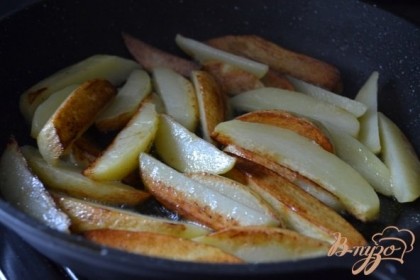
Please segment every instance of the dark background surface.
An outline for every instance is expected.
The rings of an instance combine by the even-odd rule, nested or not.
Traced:
[[[49,261],[44,258],[40,257],[38,253],[31,249],[14,234],[0,226],[0,270],[6,275],[6,279],[62,279],[69,276],[64,276],[62,269],[55,266]],[[420,27],[420,1],[394,1],[390,0],[374,1],[362,1],[388,11],[407,20]],[[37,2],[34,0],[0,0],[0,18],[11,14],[15,11],[21,9],[30,3]],[[32,275],[33,271],[28,267],[32,268],[37,267],[36,273]],[[31,263],[29,267],[26,264]]]

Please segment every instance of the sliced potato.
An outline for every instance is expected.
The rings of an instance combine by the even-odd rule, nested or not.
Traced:
[[[152,195],[167,208],[176,212],[187,219],[198,222],[213,229],[220,229],[236,225],[240,226],[259,225],[275,226],[280,223],[270,215],[265,214],[226,196],[221,193],[202,184],[178,172],[147,154],[143,153],[139,157],[140,163],[140,171],[143,182]]]
[[[221,86],[224,92],[229,95],[234,95],[239,94],[245,91],[263,87],[264,86],[257,76],[240,68],[230,64],[224,63],[220,61],[211,61],[213,60],[203,63],[203,70],[209,72],[217,81]]]
[[[235,36],[230,35],[212,39],[207,41],[208,44],[214,47],[228,52],[246,57],[267,64],[271,68],[277,71],[320,86],[331,90],[337,92],[341,91],[342,85],[339,70],[335,67],[322,61],[316,59],[305,55],[288,50],[274,43],[255,35],[239,35]]]
[[[367,110],[365,114],[360,118],[360,131],[358,137],[362,143],[370,149],[375,154],[381,152],[381,146],[379,132],[377,99],[378,89],[378,83],[379,73],[375,71],[371,75],[359,91],[354,100],[361,102],[367,106]]]
[[[206,72],[202,71],[193,71],[191,74],[191,79],[193,83],[195,90],[197,96],[200,120],[202,136],[208,142],[212,143],[211,134],[217,124],[223,121],[227,118],[228,110],[227,100],[220,87],[212,76]]]
[[[197,60],[202,64],[204,64],[208,61],[214,60],[223,62],[237,67],[254,74],[259,78],[263,77],[268,71],[268,66],[258,62],[245,58],[217,49],[205,44],[200,42],[183,36],[177,33],[175,40],[176,44],[185,52],[193,57]]]
[[[129,76],[125,84],[119,91],[116,97],[110,103],[96,118],[95,123],[99,130],[104,132],[122,129],[133,116],[138,109],[142,101],[150,94],[152,89],[151,80],[148,74],[142,70],[134,70]]]
[[[73,84],[80,84],[89,80],[96,79],[106,79],[116,86],[123,82],[132,70],[140,68],[138,64],[132,60],[126,59],[121,57],[108,55],[94,55],[77,63],[67,67],[55,73],[36,84],[22,94],[20,98],[20,108],[21,112],[27,121],[31,122],[34,113],[37,107],[53,93],[63,88]]]
[[[333,154],[326,151],[306,138],[301,136],[294,132],[282,128],[264,124],[245,122],[237,120],[231,120],[231,121],[220,123],[215,129],[213,136],[217,141],[225,145],[236,145],[264,156],[266,156],[280,164],[297,172],[318,184],[338,197],[348,212],[363,221],[367,221],[375,219],[379,212],[379,198],[368,182],[357,172],[350,166]]]
[[[62,155],[66,153],[68,149],[76,139],[82,135],[90,126],[93,122],[96,116],[116,94],[116,90],[114,86],[107,81],[96,79],[84,83],[71,93],[48,120],[38,135],[37,142],[40,152],[45,160],[50,164],[55,164]]]
[[[302,234],[314,238],[325,241],[332,244],[336,241],[335,233],[340,232],[345,233],[349,246],[362,246],[366,244],[366,241],[360,233],[349,223],[337,213],[303,190],[277,174],[263,167],[247,161],[241,160],[237,166],[238,169],[245,174],[248,186],[263,197],[279,214],[285,220],[285,226]]]
[[[352,114],[344,110],[333,105],[329,104],[307,95],[301,93],[293,92],[276,88],[262,88],[243,93],[231,98],[230,102],[235,110],[242,111],[268,110],[273,109],[289,111],[322,122],[327,128],[332,127],[343,130],[353,136],[357,136],[359,129],[359,123],[356,117]]]
[[[218,174],[222,174],[233,168],[235,162],[234,158],[226,154],[210,143],[204,140],[188,130],[170,117],[166,115],[160,115],[159,126],[155,140],[155,145],[156,151],[160,157],[164,162],[180,172],[206,172]]]
[[[144,103],[138,110],[136,114],[131,119],[125,128],[119,132],[110,145],[106,149],[88,168],[84,170],[83,174],[91,179],[99,181],[117,181],[122,179],[138,168],[138,157],[141,152],[148,151],[152,144],[158,127],[158,115],[153,104],[149,103]]]
[[[331,92],[320,87],[292,77],[288,77],[295,89],[295,91],[307,94],[311,96],[326,102],[333,105],[337,106],[351,113],[357,117],[362,116],[367,110],[367,106],[363,103],[335,93]]]
[[[17,142],[12,138],[7,145],[0,159],[0,192],[3,198],[15,207],[49,227],[61,231],[68,232],[70,221],[69,217],[58,208],[49,193],[45,188],[44,185],[37,176],[32,173],[25,158],[22,154]]]
[[[158,67],[153,69],[153,80],[155,89],[161,98],[165,106],[166,113],[174,118],[178,122],[191,131],[195,130],[199,121],[199,113],[196,94],[195,93],[194,88],[191,82],[171,69],[163,67]]]
[[[69,95],[75,90],[76,90],[79,85],[70,85],[54,93],[50,96],[36,108],[33,116],[31,128],[31,136],[36,139],[39,133],[49,119]]]
[[[403,133],[394,122],[381,113],[379,113],[379,121],[381,142],[383,147],[382,154],[385,164],[390,170],[393,194],[400,203],[415,201],[420,195],[420,161],[409,141]]]
[[[296,91],[292,83],[287,79],[286,75],[283,74],[270,68],[269,70],[265,76],[261,78],[261,82],[263,83],[265,87],[271,87],[284,89],[292,91]]]
[[[368,148],[356,139],[348,134],[338,131],[330,130],[330,134],[334,143],[336,150],[336,154],[361,174],[372,186],[377,192],[387,196],[391,196],[393,192],[389,168]]]
[[[313,196],[326,205],[333,209],[337,212],[344,212],[344,207],[338,198],[338,197],[314,182],[292,170],[283,166],[276,162],[276,160],[266,155],[261,155],[256,152],[250,151],[236,145],[227,145],[223,150],[229,154],[234,155],[240,159],[245,159],[254,163],[258,164],[267,168],[278,174],[302,189]]]
[[[323,130],[315,124],[306,118],[300,117],[290,113],[286,111],[274,110],[263,110],[259,111],[254,111],[240,116],[235,119],[250,122],[267,124],[285,128],[293,131],[311,140],[316,143],[322,147],[327,151],[334,152],[334,148],[328,136],[326,131]]]
[[[135,205],[142,202],[150,197],[150,194],[118,182],[96,182],[82,175],[79,169],[72,167],[63,165],[51,166],[44,160],[36,148],[29,146],[23,146],[22,152],[27,160],[30,167],[48,188],[59,191],[78,198],[102,202],[102,203],[120,205]]]
[[[147,71],[151,72],[154,68],[159,67],[167,67],[177,72],[186,77],[189,77],[191,72],[200,68],[195,62],[184,59],[163,51],[152,46],[128,34],[124,33],[122,35],[126,46],[130,52],[139,64],[143,66]]]
[[[94,230],[85,232],[84,236],[88,239],[96,243],[125,251],[127,252],[180,261],[189,261],[209,263],[242,263],[243,261],[215,247],[199,243],[186,239],[179,238],[167,235],[148,232],[134,232],[118,230],[101,229],[103,230]]]
[[[53,194],[54,199],[59,206],[71,219],[71,231],[78,233],[90,230],[99,229],[114,229],[132,231],[152,232],[170,235],[185,238],[192,238],[204,235],[209,233],[209,229],[195,224],[184,222],[170,220],[162,218],[158,218],[129,211],[86,201],[59,194]]]
[[[84,134],[75,141],[71,147],[68,157],[63,160],[67,161],[80,169],[84,169],[86,168],[95,161],[97,157],[99,157],[102,152],[102,150],[97,143],[88,136]]]
[[[287,261],[293,261],[302,259],[326,256],[330,245],[322,241],[308,237],[286,229],[263,227],[233,227],[209,234],[209,235],[195,238],[196,241],[213,246],[218,247],[224,251],[236,256],[246,262],[253,263]]]
[[[191,173],[186,175],[187,176],[214,190],[215,190],[232,199],[242,204],[249,206],[255,210],[267,215],[271,215],[275,219],[277,219],[282,226],[282,217],[275,212],[268,203],[261,198],[258,193],[254,192],[248,187],[238,182],[231,179],[214,174],[206,173]]]

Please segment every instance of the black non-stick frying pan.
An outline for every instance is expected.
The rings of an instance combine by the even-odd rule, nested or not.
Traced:
[[[397,123],[420,154],[420,30],[411,24],[380,10],[357,1],[318,0],[308,1],[266,0],[147,0],[81,1],[43,1],[0,21],[0,90],[1,94],[0,147],[4,147],[9,135],[14,134],[20,143],[29,143],[28,129],[18,110],[18,101],[20,93],[41,79],[61,68],[94,54],[105,53],[130,57],[121,40],[121,32],[125,31],[165,50],[180,54],[174,43],[174,36],[178,33],[200,40],[227,34],[258,34],[291,49],[322,59],[337,66],[341,70],[344,81],[344,95],[353,96],[373,70],[380,71],[379,109]],[[246,278],[296,279],[319,276],[325,279],[352,279],[351,267],[356,259],[351,257],[330,257],[283,263],[236,265],[214,265],[180,262],[129,254],[91,244],[81,238],[56,232],[42,225],[0,199],[0,221],[37,250],[55,262],[69,267],[84,277],[99,279],[151,279],[188,278],[213,279],[217,277]],[[399,205],[388,199],[382,199],[382,212],[378,222],[367,224],[355,224],[369,240],[372,235],[389,225],[410,229],[419,234],[420,220],[420,202]],[[407,255],[405,264],[383,263],[374,274],[373,279],[414,279],[415,263],[420,261],[418,250]]]

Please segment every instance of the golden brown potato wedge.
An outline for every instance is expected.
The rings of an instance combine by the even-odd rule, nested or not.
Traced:
[[[263,211],[259,211],[235,200],[209,187],[178,172],[149,155],[142,152],[140,156],[140,170],[143,183],[153,196],[167,208],[178,213],[188,220],[195,221],[200,223],[213,229],[220,229],[232,226],[241,226],[258,225],[275,226],[279,225],[279,221]]]
[[[53,166],[47,163],[42,157],[36,148],[29,146],[23,146],[22,151],[31,169],[42,181],[48,189],[59,191],[78,198],[101,202],[106,204],[119,205],[136,205],[150,198],[150,194],[144,191],[137,189],[116,181],[112,182],[100,182],[94,181],[82,175],[80,169],[64,164],[61,161],[57,166]]]
[[[250,122],[267,124],[292,130],[293,131],[311,140],[319,145],[327,151],[334,152],[334,148],[327,134],[327,132],[308,119],[303,117],[300,117],[288,112],[279,110],[263,110],[259,111],[254,111],[237,117],[238,120]]]
[[[192,238],[204,235],[209,233],[210,229],[195,224],[154,217],[137,213],[119,208],[111,207],[74,198],[53,192],[54,199],[57,204],[71,219],[71,231],[78,233],[90,230],[101,229],[114,229],[132,231],[152,232],[170,235],[185,238]]]
[[[265,76],[261,78],[261,82],[263,83],[265,87],[272,87],[284,89],[292,91],[295,91],[295,88],[291,82],[287,79],[286,75],[282,74],[277,71],[270,69],[269,70]]]
[[[78,138],[71,146],[70,151],[68,156],[68,160],[76,166],[83,169],[90,165],[101,154],[102,150],[95,141],[85,134]]]
[[[221,86],[223,91],[224,92],[229,95],[234,95],[242,93],[242,92],[262,87],[264,86],[257,76],[253,74],[235,66],[219,61],[208,61],[203,64],[203,69],[211,74]]]
[[[214,47],[228,52],[246,57],[269,65],[272,69],[322,87],[335,92],[341,92],[342,84],[339,70],[335,67],[324,62],[308,56],[288,50],[274,43],[255,35],[243,35],[237,36],[229,35],[212,39],[207,41],[208,44]]]
[[[213,246],[218,247],[224,251],[236,256],[247,262],[253,263],[270,262],[287,261],[326,256],[330,246],[328,243],[302,235],[298,233],[287,229],[263,227],[234,227],[226,229],[200,237],[193,239],[199,242]]]
[[[303,190],[272,171],[248,161],[244,160],[239,160],[237,164],[237,168],[244,173],[247,179],[247,185],[264,198],[280,215],[285,220],[286,228],[294,230],[308,236],[325,241],[331,244],[335,242],[335,233],[340,232],[345,235],[350,246],[363,246],[366,242],[362,235],[349,223],[337,213]]]
[[[189,261],[211,263],[242,263],[243,261],[238,258],[210,245],[203,244],[186,239],[179,238],[167,235],[147,232],[134,232],[119,230],[101,229],[103,230],[94,230],[85,232],[84,235],[87,239],[99,244],[128,252],[156,257],[178,260],[179,261]]]
[[[137,62],[150,72],[156,67],[168,67],[182,75],[186,77],[190,76],[191,71],[200,69],[199,65],[192,61],[184,59],[163,51],[152,46],[126,33],[123,33],[122,36],[126,46]]]
[[[37,142],[40,152],[44,158],[48,163],[53,164],[65,153],[75,140],[83,134],[93,122],[96,116],[116,94],[116,89],[111,83],[106,80],[96,79],[84,83],[74,91],[70,95],[55,112],[46,123],[38,135]]]
[[[227,100],[219,85],[211,75],[204,71],[193,71],[191,75],[191,79],[194,86],[197,97],[199,112],[202,136],[208,142],[212,143],[211,134],[217,124],[225,120],[226,120],[228,112],[228,105]]]

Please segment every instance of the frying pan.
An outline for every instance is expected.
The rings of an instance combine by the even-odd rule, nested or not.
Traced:
[[[294,1],[280,0],[231,0],[227,1],[205,0],[180,0],[50,1],[46,0],[35,4],[0,21],[0,90],[2,94],[0,126],[0,147],[4,147],[10,135],[14,134],[20,143],[31,143],[28,134],[28,128],[18,110],[18,101],[20,93],[41,79],[57,70],[97,53],[105,53],[130,57],[121,40],[121,31],[127,32],[167,51],[182,55],[173,42],[177,33],[200,40],[228,34],[258,34],[291,49],[322,59],[337,66],[341,70],[344,82],[344,95],[353,97],[372,71],[380,71],[379,90],[379,109],[397,123],[413,144],[416,151],[420,153],[420,30],[411,24],[380,10],[357,1],[317,0]],[[114,279],[118,277],[125,279],[186,279],[190,278],[209,279],[229,277],[233,278],[260,279],[265,277],[295,279],[307,276],[329,279],[354,279],[350,269],[356,259],[349,257],[329,257],[291,262],[263,264],[231,265],[216,265],[180,262],[129,254],[95,245],[75,236],[71,236],[51,230],[13,207],[0,198],[0,221],[45,256],[87,278]],[[390,199],[382,198],[381,216],[377,222],[365,225],[352,221],[368,239],[387,225],[392,225],[413,230],[418,234],[420,223],[420,201],[399,205]],[[420,256],[417,251],[408,255],[404,265],[381,264],[371,279],[412,279]]]

